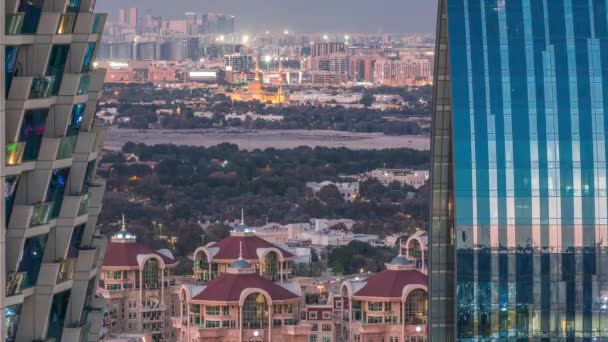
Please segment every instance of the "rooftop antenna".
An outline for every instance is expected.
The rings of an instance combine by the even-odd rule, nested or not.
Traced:
[[[126,229],[125,216],[123,212],[122,217],[122,226],[121,231],[126,231]]]

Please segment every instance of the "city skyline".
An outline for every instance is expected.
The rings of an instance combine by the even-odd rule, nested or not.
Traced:
[[[369,1],[361,0],[348,1],[339,0],[329,3],[318,0],[303,2],[286,3],[278,0],[268,0],[262,8],[260,3],[240,0],[221,1],[217,0],[208,1],[203,5],[192,0],[181,1],[183,6],[166,8],[160,0],[129,0],[125,1],[109,0],[97,4],[101,11],[109,13],[109,20],[116,21],[119,7],[138,7],[142,16],[147,14],[160,15],[169,19],[180,18],[187,12],[221,12],[235,16],[237,20],[237,32],[245,32],[258,33],[266,31],[280,31],[287,30],[301,33],[320,32],[389,33],[433,33],[435,24],[436,1],[410,0],[406,1],[390,0]],[[370,13],[381,13],[381,15],[370,15]],[[417,11],[409,10],[415,6]]]

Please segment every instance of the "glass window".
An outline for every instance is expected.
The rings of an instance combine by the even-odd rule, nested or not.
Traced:
[[[81,72],[84,73],[88,73],[91,69],[92,62],[96,44],[92,42],[89,42],[87,46],[84,57],[83,64]]]
[[[73,136],[77,135],[80,129],[82,122],[84,112],[85,108],[85,103],[75,104],[72,108],[71,116],[66,133],[66,136]]]
[[[206,314],[209,315],[219,315],[220,309],[220,307],[218,306],[206,306]]]
[[[266,328],[268,325],[268,306],[266,298],[263,294],[259,293],[253,293],[248,296],[245,300],[243,307],[243,312],[242,316],[244,329],[251,329]]]
[[[425,324],[427,316],[427,295],[425,291],[420,289],[417,289],[410,292],[407,297],[405,305],[405,324]]]
[[[62,334],[69,301],[70,295],[70,291],[64,291],[53,296],[49,318],[46,337],[53,338],[57,341],[61,341]]]
[[[10,86],[13,78],[16,72],[16,65],[18,53],[19,49],[18,46],[10,46],[6,45],[5,48],[5,95],[7,98],[10,90]]]
[[[68,167],[63,169],[57,169],[53,170],[47,191],[46,202],[53,202],[53,209],[51,215],[54,218],[59,216],[62,203],[70,170]]]
[[[6,225],[8,226],[10,219],[11,214],[17,187],[19,176],[7,176],[5,179],[5,205]]]
[[[51,52],[46,72],[46,76],[54,76],[54,81],[53,86],[52,95],[57,95],[59,91],[69,50],[69,45],[54,45],[51,50]]]
[[[23,253],[20,258],[19,268],[19,272],[26,272],[27,274],[25,281],[24,287],[34,286],[36,284],[47,240],[48,236],[45,234],[26,239],[23,249]]]
[[[48,109],[38,109],[34,110],[28,110],[25,114],[20,129],[19,142],[26,142],[25,150],[23,157],[23,161],[35,161],[38,157],[39,151],[42,140],[45,125],[48,113]]]
[[[21,0],[18,11],[25,13],[21,32],[24,34],[33,34],[37,32],[38,25],[42,10],[44,0]]]
[[[143,287],[149,289],[155,289],[160,286],[159,275],[159,270],[158,259],[148,259],[144,265],[143,274]]]
[[[74,229],[71,238],[68,253],[68,258],[76,258],[78,255],[78,251],[80,248],[80,244],[81,244],[84,233],[85,224],[81,224],[81,225],[74,227]]]
[[[371,311],[382,311],[382,302],[368,302],[368,310]]]
[[[16,342],[16,338],[19,321],[20,317],[21,309],[21,303],[16,305],[9,306],[4,309],[5,319],[5,329],[6,333],[5,342]]]

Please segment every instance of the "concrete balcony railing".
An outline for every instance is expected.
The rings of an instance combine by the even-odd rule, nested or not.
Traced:
[[[73,342],[88,341],[88,337],[91,326],[91,322],[74,322],[64,327],[61,340],[67,342]]]
[[[51,97],[53,86],[56,79],[52,76],[47,76],[41,77],[14,77],[11,83],[8,100],[22,100],[20,101],[31,99],[42,99]]]
[[[39,35],[53,35],[57,34],[58,28],[63,14],[56,12],[41,12],[36,34]]]
[[[97,139],[97,131],[85,132],[81,131],[78,135],[78,138],[74,152],[76,154],[89,154],[97,151],[96,139]]]
[[[14,166],[19,165],[23,162],[23,157],[26,145],[26,142],[17,142],[13,143],[8,143],[6,149],[6,166]]]
[[[75,34],[97,34],[102,33],[106,20],[107,14],[96,13],[92,13],[80,12],[77,17],[75,26],[73,32]]]
[[[6,20],[5,25],[5,35],[20,35],[24,20],[25,13],[21,12],[16,13],[12,13],[6,14],[5,19]]]
[[[103,87],[106,71],[105,69],[99,68],[100,69],[95,69],[90,71],[90,75],[89,92],[100,92]]]
[[[88,214],[88,209],[89,195],[90,194],[86,193],[81,195],[65,195],[64,197],[59,215],[59,217],[64,218],[74,218],[82,216]]]
[[[81,73],[75,74],[67,73],[63,75],[63,76],[59,93],[60,96],[74,96],[83,95],[87,93],[89,88],[90,80],[90,76],[88,73],[82,74]]]
[[[84,247],[79,249],[76,264],[76,272],[89,272],[95,268],[97,259],[100,251],[96,248],[92,247],[88,248]]]
[[[77,136],[67,136],[69,137],[53,138],[43,138],[38,157],[38,160],[43,161],[55,161],[59,160],[68,159],[72,157],[75,146],[77,140]]]
[[[48,224],[51,219],[52,209],[53,211],[54,202],[46,202],[33,205],[25,206],[17,205],[13,207],[10,218],[9,227],[18,229],[29,228]]]

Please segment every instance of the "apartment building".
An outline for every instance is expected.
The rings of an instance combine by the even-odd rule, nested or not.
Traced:
[[[103,301],[93,296],[105,241],[95,228],[106,183],[96,176],[98,154],[102,148],[103,129],[95,123],[95,112],[106,70],[94,68],[94,60],[107,15],[93,13],[95,0],[53,0],[41,1],[5,0],[0,7],[3,23],[0,27],[0,59],[4,64],[2,81],[0,85],[0,125],[3,134],[0,143],[2,154],[0,169],[2,191],[5,195],[0,244],[0,258],[4,263],[0,279],[2,316],[4,320],[0,338],[5,341],[97,341],[103,314]]]

